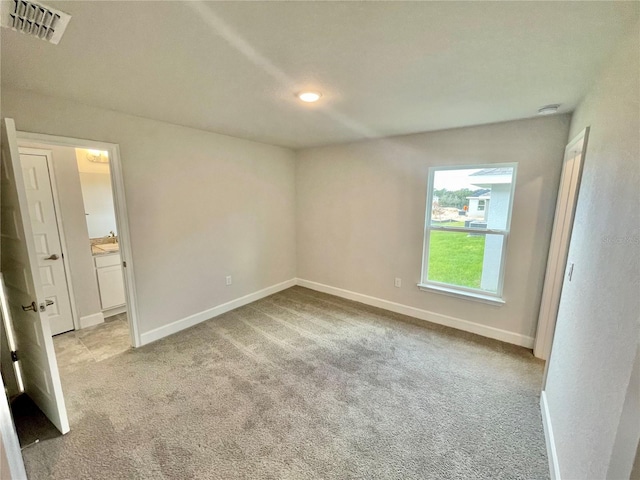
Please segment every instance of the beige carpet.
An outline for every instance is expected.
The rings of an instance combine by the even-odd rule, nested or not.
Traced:
[[[548,479],[548,468],[538,403],[542,366],[527,350],[440,327],[407,323],[403,317],[296,286],[145,347],[90,364],[64,369],[62,376],[72,430],[66,436],[42,442],[23,451],[30,479],[186,479],[190,478],[223,479]]]

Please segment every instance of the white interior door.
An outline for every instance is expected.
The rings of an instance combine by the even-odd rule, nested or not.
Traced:
[[[0,188],[1,200],[0,230],[2,238],[0,258],[6,289],[8,306],[13,321],[18,355],[26,392],[41,410],[62,433],[70,431],[47,312],[46,301],[40,278],[36,251],[19,155],[14,120],[6,118],[2,122],[2,161],[0,177],[2,184]]]
[[[534,355],[545,360],[549,359],[565,273],[568,250],[570,241],[579,189],[588,133],[588,127],[566,147],[554,221],[540,310],[536,338],[534,346]]]
[[[45,299],[53,303],[47,309],[47,314],[49,321],[52,335],[63,333],[74,329],[73,319],[65,266],[62,259],[63,254],[57,216],[53,197],[49,164],[46,153],[37,153],[37,150],[25,149],[20,149],[20,158],[31,222],[31,227],[37,259],[38,267]]]

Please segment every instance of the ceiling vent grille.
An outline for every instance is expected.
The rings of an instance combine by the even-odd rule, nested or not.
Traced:
[[[0,2],[1,26],[13,29],[20,32],[49,42],[53,44],[58,44],[69,22],[71,16],[63,12],[32,1],[20,0],[4,0]]]

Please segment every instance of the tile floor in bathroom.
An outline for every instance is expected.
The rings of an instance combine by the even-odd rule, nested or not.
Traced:
[[[131,348],[127,315],[123,313],[107,318],[103,324],[54,336],[53,341],[59,368],[66,369],[78,367],[106,360]]]

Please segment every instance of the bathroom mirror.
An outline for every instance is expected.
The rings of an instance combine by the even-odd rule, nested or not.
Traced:
[[[108,156],[108,152],[104,151],[83,149],[77,148],[76,154],[87,226],[90,239],[98,239],[110,237],[117,238],[117,229],[111,181],[111,176]]]

